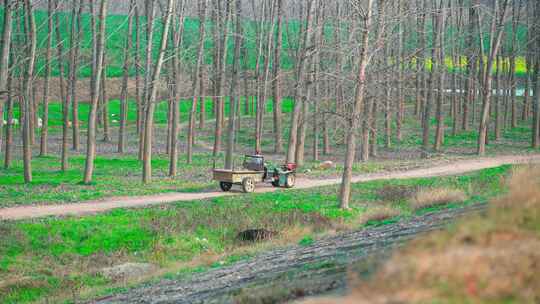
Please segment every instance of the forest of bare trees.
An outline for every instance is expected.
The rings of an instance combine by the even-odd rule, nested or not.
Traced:
[[[137,141],[143,184],[152,182],[153,143],[158,132],[166,132],[170,177],[176,176],[179,154],[186,153],[188,164],[197,156],[194,149],[200,131],[211,126],[214,157],[224,156],[226,168],[232,168],[242,121],[252,120],[253,153],[273,153],[301,167],[307,159],[318,160],[338,151],[343,164],[343,181],[340,194],[342,208],[348,208],[354,164],[378,156],[378,150],[402,143],[409,128],[414,125],[420,136],[418,143],[422,157],[441,152],[447,136],[474,132],[477,140],[476,154],[484,156],[488,145],[497,145],[504,130],[526,125],[533,150],[540,147],[540,2],[532,0],[398,0],[214,0],[118,1],[96,0],[4,0],[0,73],[0,142],[4,168],[9,168],[19,152],[18,143],[20,137],[25,183],[33,182],[32,158],[50,155],[49,104],[58,103],[62,108],[61,140],[58,169],[68,171],[70,154],[85,153],[87,162],[80,178],[86,185],[93,182],[97,146],[103,141],[116,141],[118,154],[127,154],[129,142]],[[107,109],[111,94],[121,101],[118,132],[114,131]],[[154,120],[156,105],[167,103],[167,129],[156,128]],[[294,101],[290,113],[281,111],[285,97]],[[80,121],[80,104],[89,104],[88,117]],[[180,101],[189,101],[188,113],[181,113]],[[112,77],[121,79],[118,87],[110,85]],[[137,114],[134,121],[127,119],[131,109]],[[207,121],[207,113],[212,113],[216,121]],[[263,146],[264,139],[271,141],[271,146]]]

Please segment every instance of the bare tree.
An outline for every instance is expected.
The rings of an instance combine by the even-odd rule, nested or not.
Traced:
[[[360,125],[360,120],[361,110],[364,103],[366,83],[366,71],[372,57],[370,54],[370,46],[369,42],[372,29],[372,20],[374,0],[368,0],[366,8],[362,12],[362,37],[360,47],[360,53],[358,58],[357,87],[353,110],[349,119],[350,125],[347,131],[347,140],[346,151],[342,181],[340,192],[340,207],[343,209],[349,209],[350,195],[351,191],[352,169],[355,160],[356,146],[356,132]],[[378,0],[378,23],[376,26],[377,32],[375,45],[378,46],[384,31],[383,23],[384,9],[384,0]]]
[[[120,117],[120,123],[118,145],[118,153],[125,153],[126,143],[126,133],[128,113],[128,88],[129,72],[131,64],[131,57],[133,25],[133,17],[135,6],[135,0],[130,0],[130,11],[128,19],[128,26],[125,45],[124,52],[123,79],[122,78],[121,96],[120,100],[121,104]]]
[[[153,75],[150,84],[150,90],[148,93],[148,97],[146,110],[145,125],[144,130],[145,134],[143,160],[143,182],[148,184],[151,180],[151,173],[152,143],[153,137],[152,133],[157,89],[166,50],[171,22],[173,9],[176,0],[168,0],[167,10],[165,13],[164,27],[161,38],[161,43],[157,61],[152,74]]]
[[[7,84],[9,75],[9,61],[11,50],[12,22],[12,17],[13,5],[10,0],[4,0],[4,20],[2,36],[2,44],[0,62],[0,94],[3,94],[2,98],[10,99],[9,92],[6,92],[7,88]],[[2,143],[3,121],[4,116],[3,111],[4,105],[3,100],[0,104],[0,149]]]
[[[80,43],[79,41],[83,39],[82,20],[81,22],[84,0],[80,0],[80,2],[77,9],[77,2],[73,0],[72,7],[71,30],[70,36],[71,46],[69,52],[69,70],[68,89],[69,99],[67,102],[72,104],[72,124],[73,142],[72,146],[73,150],[78,151],[80,147],[79,122],[79,109],[77,93],[76,94],[77,89],[79,53],[80,51]]]
[[[233,157],[235,141],[236,121],[235,123],[237,107],[238,109],[239,99],[237,90],[239,75],[239,62],[240,60],[242,40],[241,13],[241,0],[235,0],[236,18],[236,33],[234,41],[233,72],[230,90],[230,107],[228,131],[227,144],[225,163],[225,169],[233,169]]]
[[[105,20],[107,13],[107,0],[101,0],[99,15],[99,30],[96,36],[93,37],[96,42],[94,52],[96,55],[96,65],[95,72],[93,75],[93,84],[91,95],[92,100],[88,121],[88,126],[87,145],[85,169],[84,176],[84,183],[87,184],[91,183],[93,179],[94,163],[96,151],[96,129],[98,105],[100,94],[100,88],[103,69],[103,63],[105,43],[105,26],[106,28]]]
[[[499,14],[499,0],[496,0],[494,4],[494,12],[492,24],[490,32],[491,41],[490,42],[490,52],[484,73],[482,83],[483,87],[482,94],[482,100],[483,102],[481,119],[479,128],[478,143],[478,149],[477,151],[479,155],[484,155],[486,143],[488,122],[490,111],[490,106],[492,91],[492,72],[493,63],[497,55],[501,43],[504,25],[508,8],[508,0],[503,0],[502,8]]]
[[[534,80],[534,98],[532,130],[532,147],[536,149],[540,148],[540,38],[537,34],[535,38],[532,45],[533,45],[531,49],[535,50],[532,55],[536,62],[535,65],[533,78]],[[538,29],[540,29],[540,3],[536,2],[534,13],[534,19],[533,32],[538,33]]]
[[[52,68],[52,34],[54,30],[53,19],[53,15],[54,5],[53,0],[48,0],[48,14],[47,25],[49,35],[47,35],[47,42],[45,64],[46,69],[45,74],[43,97],[43,112],[40,147],[40,156],[46,156],[48,153],[48,135],[49,113],[49,102],[50,84],[50,80]]]
[[[192,90],[192,103],[190,112],[189,117],[189,121],[187,141],[187,162],[190,163],[192,162],[193,152],[193,147],[195,136],[195,131],[196,115],[198,96],[201,94],[197,91],[200,89],[199,82],[201,78],[199,74],[202,72],[201,67],[203,63],[205,35],[206,30],[205,27],[207,12],[208,0],[203,0],[200,4],[200,15],[199,38],[198,52],[193,79]]]
[[[282,127],[282,107],[281,76],[281,58],[283,34],[282,25],[283,13],[284,15],[283,6],[283,0],[277,0],[277,10],[276,14],[277,18],[276,23],[276,31],[274,51],[273,74],[273,105],[274,139],[275,143],[274,150],[275,153],[281,153],[283,150]]]
[[[24,90],[22,108],[22,112],[24,113],[23,130],[23,151],[24,177],[25,183],[32,183],[32,168],[31,164],[32,156],[32,151],[30,133],[31,132],[30,125],[31,117],[30,113],[32,90],[32,79],[34,72],[37,45],[36,38],[36,27],[33,6],[30,0],[24,0],[27,29],[27,53],[26,73],[24,79]]]
[[[296,81],[294,97],[294,101],[295,103],[292,115],[288,150],[286,159],[287,163],[296,163],[296,152],[300,120],[302,116],[304,99],[302,96],[305,91],[305,76],[307,64],[306,65],[307,58],[313,54],[307,48],[308,41],[311,41],[313,33],[312,29],[313,25],[313,17],[316,6],[314,4],[314,0],[308,1],[307,16],[307,24],[303,36],[303,41],[299,49],[300,50],[297,58],[296,67]]]

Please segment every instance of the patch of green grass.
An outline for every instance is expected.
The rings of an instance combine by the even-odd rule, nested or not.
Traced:
[[[49,127],[58,127],[63,125],[62,103],[52,102],[49,105]],[[114,99],[108,102],[109,122],[112,127],[118,127],[119,125],[121,106],[120,100]],[[168,121],[168,102],[165,101],[157,103],[155,111],[155,124],[166,124]],[[189,114],[191,110],[192,100],[183,100],[179,103],[180,117],[180,122],[187,122],[189,118]],[[79,118],[82,128],[86,128],[89,115],[90,107],[89,103],[79,103]],[[134,125],[137,120],[137,107],[135,101],[131,100],[128,103],[128,113],[127,118],[128,124]],[[213,100],[208,97],[205,101],[205,107],[206,119],[211,119],[215,118],[213,114]],[[282,113],[291,113],[294,104],[293,100],[289,98],[285,98],[282,102]],[[272,113],[273,109],[273,103],[269,100],[266,107],[267,113]],[[14,117],[20,117],[20,110],[17,103],[14,107]],[[227,117],[229,114],[229,101],[227,98],[224,111]],[[39,110],[39,116],[42,117],[43,107],[41,104]],[[200,101],[196,109],[198,114],[201,112]],[[4,119],[7,119],[7,113],[4,111]],[[71,107],[69,117],[72,117],[72,110]]]
[[[212,158],[210,154],[200,154],[195,157],[192,164],[186,164],[185,156],[181,156],[178,163],[179,172],[176,178],[167,177],[169,160],[161,157],[155,157],[152,162],[154,181],[147,185],[142,186],[142,164],[138,159],[131,157],[120,157],[112,158],[98,157],[95,161],[95,169],[94,182],[90,185],[81,184],[85,161],[84,157],[79,156],[71,157],[69,161],[70,169],[64,172],[60,171],[60,160],[56,157],[48,157],[34,158],[32,162],[34,181],[29,184],[24,184],[23,177],[23,165],[21,160],[15,161],[10,169],[0,169],[0,207],[17,205],[65,203],[99,199],[114,196],[131,196],[183,191],[188,192],[200,191],[211,186],[210,177]]]
[[[299,243],[300,246],[308,246],[312,245],[315,241],[315,239],[311,236],[306,236],[300,240]]]
[[[129,262],[149,262],[167,269],[174,269],[178,263],[189,263],[203,255],[225,255],[220,259],[226,263],[232,263],[244,257],[235,251],[240,245],[235,242],[236,234],[246,228],[263,227],[276,231],[285,231],[290,228],[301,226],[323,233],[331,228],[333,222],[353,224],[366,211],[381,204],[380,188],[389,187],[448,187],[465,190],[471,199],[465,203],[482,203],[504,191],[500,181],[510,170],[510,166],[483,170],[462,176],[365,182],[352,185],[352,211],[343,211],[338,208],[337,200],[338,186],[333,186],[302,190],[293,190],[215,198],[207,200],[181,203],[142,209],[120,209],[97,215],[81,217],[52,218],[0,223],[0,280],[23,278],[27,280],[11,284],[9,289],[0,291],[0,303],[26,303],[48,296],[58,296],[65,299],[71,296],[70,288],[76,291],[80,287],[100,290],[123,285],[103,279],[97,272],[101,267]],[[391,204],[402,211],[402,216],[413,215],[406,199],[396,198]],[[188,266],[190,274],[197,269],[204,270],[218,264],[202,265]],[[312,242],[313,236],[308,236],[299,243],[306,245]]]

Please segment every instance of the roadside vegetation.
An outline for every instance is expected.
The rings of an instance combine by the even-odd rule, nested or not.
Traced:
[[[219,267],[269,248],[294,243],[309,243],[322,235],[393,222],[416,213],[485,202],[505,192],[504,177],[511,171],[511,167],[505,166],[461,176],[404,180],[378,181],[354,184],[350,211],[340,210],[336,204],[338,186],[219,198],[140,209],[120,209],[99,215],[80,217],[50,218],[0,223],[0,303],[26,303],[40,300],[71,301],[114,291],[137,283],[161,277],[176,277],[214,267]],[[465,200],[454,201],[448,200],[422,209],[414,208],[413,203],[416,194],[423,191],[446,191],[432,189],[453,189],[462,191],[466,196]],[[154,268],[136,280],[112,279],[104,277],[102,268],[129,263],[150,263]],[[276,237],[269,241],[255,244],[239,241],[236,234],[252,227],[277,232]]]
[[[412,242],[403,249],[395,252],[392,259],[387,262],[377,274],[366,280],[356,279],[351,282],[352,292],[347,297],[307,301],[314,304],[333,303],[420,303],[536,303],[540,297],[540,226],[540,167],[523,167],[513,171],[507,183],[508,193],[492,200],[486,213],[478,214],[456,222],[446,231],[436,232]]]

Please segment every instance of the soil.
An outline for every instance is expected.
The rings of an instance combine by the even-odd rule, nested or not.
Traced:
[[[97,213],[119,208],[127,208],[151,206],[175,202],[190,201],[241,194],[240,190],[234,190],[228,193],[218,192],[186,193],[172,193],[148,196],[124,197],[118,197],[86,202],[56,205],[36,206],[23,206],[0,209],[0,220],[18,220],[51,216],[84,215]],[[389,172],[361,175],[352,178],[354,183],[377,180],[400,179],[445,176],[461,174],[508,164],[519,164],[540,163],[540,155],[529,155],[527,156],[502,156],[453,162],[443,165],[398,172]],[[341,178],[318,180],[299,178],[296,185],[296,189],[304,189],[316,187],[335,185],[341,183]],[[256,193],[263,193],[277,190],[269,185],[258,185]]]
[[[122,303],[281,303],[316,295],[346,291],[349,271],[365,277],[373,272],[382,261],[386,260],[394,248],[417,236],[443,227],[456,218],[470,213],[485,210],[485,203],[462,208],[452,209],[425,214],[395,223],[323,238],[307,246],[296,245],[269,251],[250,259],[238,262],[232,265],[214,269],[179,279],[169,279],[148,285],[132,289],[120,294],[104,297],[90,302],[99,304]],[[357,265],[351,269],[350,264]]]

